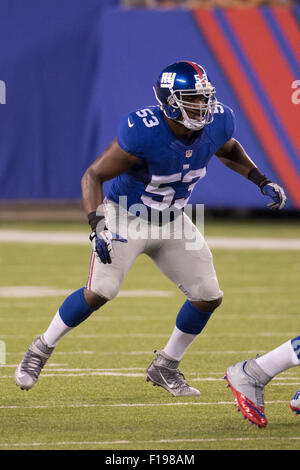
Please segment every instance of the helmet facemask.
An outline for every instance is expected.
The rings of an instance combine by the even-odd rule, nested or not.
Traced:
[[[168,105],[176,109],[181,111],[181,117],[175,121],[177,121],[190,130],[200,130],[207,124],[209,124],[213,121],[215,108],[217,101],[215,95],[215,89],[208,81],[204,84],[197,84],[195,89],[179,91],[181,90],[174,91],[170,88],[170,95],[167,100]]]

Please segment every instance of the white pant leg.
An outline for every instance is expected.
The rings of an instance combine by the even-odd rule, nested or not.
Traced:
[[[213,258],[210,250],[202,235],[189,218],[184,214],[170,224],[171,230],[170,239],[162,239],[158,248],[154,246],[148,253],[160,270],[183,291],[189,301],[194,301],[200,300],[205,301],[214,300],[223,296],[223,292],[220,289],[213,263]],[[182,223],[179,219],[184,222],[184,229],[182,229]],[[194,233],[194,241],[190,238]]]
[[[102,264],[96,253],[92,251],[89,276],[86,286],[86,288],[99,295],[109,300],[113,299],[118,293],[123,280],[138,255],[143,252],[147,240],[144,238],[136,239],[130,235],[129,227],[136,217],[128,216],[128,213],[110,200],[105,206],[105,217],[106,227],[112,231],[127,239],[127,243],[117,241],[113,241],[113,252],[111,264]]]

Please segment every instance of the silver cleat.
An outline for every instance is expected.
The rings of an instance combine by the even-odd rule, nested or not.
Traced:
[[[15,378],[17,386],[24,390],[28,390],[32,388],[37,381],[42,369],[43,368],[54,349],[47,346],[43,340],[41,335],[35,339],[28,349],[19,365],[18,366],[15,372]]]
[[[147,370],[147,381],[151,381],[153,385],[157,385],[162,387],[174,396],[199,396],[200,394],[199,390],[189,386],[186,381],[183,374],[178,370],[179,361],[173,360],[165,357],[163,352],[158,351],[154,351],[157,355],[150,365]]]

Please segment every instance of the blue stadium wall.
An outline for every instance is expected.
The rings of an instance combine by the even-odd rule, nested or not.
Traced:
[[[77,200],[81,198],[80,179],[86,168],[100,154],[116,135],[118,123],[124,114],[141,107],[155,104],[152,87],[161,69],[170,63],[180,59],[194,60],[205,66],[216,85],[218,99],[233,108],[237,120],[236,137],[243,145],[251,157],[268,177],[283,185],[288,193],[288,209],[300,210],[300,94],[296,80],[300,80],[300,8],[267,7],[243,9],[151,10],[126,10],[109,6],[114,2],[94,0],[57,0],[50,2],[11,0],[1,0],[0,33],[1,52],[0,59],[0,200]],[[266,201],[254,185],[225,167],[215,158],[209,163],[207,176],[195,188],[190,201],[205,203],[207,208],[265,208]]]

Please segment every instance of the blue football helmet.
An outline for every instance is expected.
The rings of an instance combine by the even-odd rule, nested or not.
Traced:
[[[180,123],[188,129],[197,131],[213,121],[215,108],[217,101],[215,94],[215,89],[211,83],[203,67],[194,62],[188,61],[179,61],[168,66],[160,74],[155,87],[153,87],[155,96],[159,103],[162,110],[167,118],[172,119]]]

